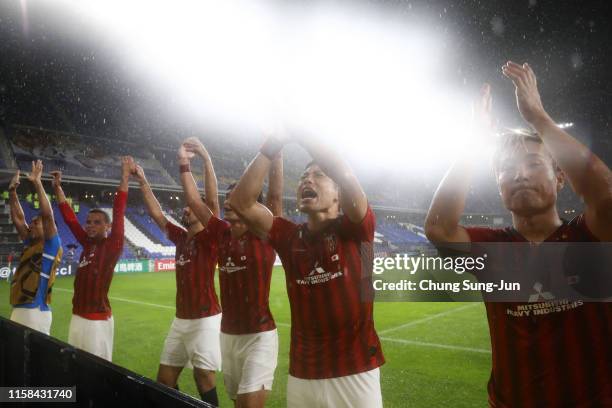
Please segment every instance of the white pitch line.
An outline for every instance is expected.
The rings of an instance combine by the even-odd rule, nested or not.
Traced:
[[[170,306],[151,303],[121,298],[115,297],[109,297],[110,300],[122,301],[123,302],[141,305],[161,308],[173,310],[175,310],[175,306]],[[66,292],[73,293],[73,290],[55,287],[52,289]]]
[[[457,312],[469,308],[479,305],[479,303],[473,303],[471,304],[452,309],[442,312],[423,318],[408,322],[404,324],[391,328],[377,332],[381,335],[383,335],[396,331],[409,327],[422,323]]]
[[[490,353],[490,350],[466,347],[432,343],[384,337],[380,337],[381,340],[403,344],[418,346],[439,348],[446,349],[482,353]],[[172,310],[175,310],[175,307],[170,306],[138,301],[134,300],[116,297],[108,297],[112,300],[135,304]],[[415,324],[423,321],[432,319],[441,315],[469,307],[474,305],[468,305],[455,309],[415,321],[408,323],[411,324]],[[282,327],[291,327],[290,323],[276,322],[276,325]],[[55,287],[54,290],[73,293],[73,290]],[[388,329],[387,331],[379,332],[380,335],[391,330],[395,330],[399,328]],[[402,325],[402,327],[406,327],[406,325]]]
[[[480,353],[490,354],[492,352],[487,349],[474,348],[461,346],[448,345],[444,344],[432,343],[410,340],[392,338],[384,337],[379,338],[384,341],[394,342],[402,344],[419,346],[439,348],[452,350],[473,352]]]

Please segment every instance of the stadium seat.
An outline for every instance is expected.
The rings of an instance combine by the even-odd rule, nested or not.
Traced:
[[[146,251],[153,257],[164,256],[162,257],[174,256],[175,252],[175,246],[165,246],[152,241],[133,223],[125,216],[124,222],[125,238],[132,243],[134,246],[142,248]],[[108,214],[112,217],[112,208],[101,208]]]

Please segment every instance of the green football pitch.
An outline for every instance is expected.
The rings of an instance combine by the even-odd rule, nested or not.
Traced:
[[[375,325],[382,342],[386,363],[380,370],[384,407],[487,407],[486,385],[490,371],[491,355],[485,312],[482,303],[376,302],[375,307]],[[155,378],[163,343],[174,315],[175,285],[174,272],[116,274],[111,285],[110,296],[115,323],[113,362],[145,376]],[[267,406],[284,407],[285,401],[290,334],[290,313],[282,267],[276,267],[273,274],[270,296],[270,305],[278,327],[280,342],[278,361],[274,384]],[[52,336],[66,341],[71,313],[73,277],[57,279],[54,287]],[[0,315],[8,317],[10,313],[7,280],[0,280]],[[184,369],[179,382],[182,391],[198,397],[190,369]],[[233,406],[225,393],[221,372],[217,376],[217,388],[222,408]]]

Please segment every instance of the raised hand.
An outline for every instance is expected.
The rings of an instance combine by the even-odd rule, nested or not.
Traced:
[[[62,172],[58,170],[54,171],[52,171],[49,173],[53,176],[52,185],[55,188],[60,188],[61,186],[61,180]]]
[[[134,171],[134,175],[139,182],[146,182],[146,177],[143,168],[139,165],[135,165]]]
[[[276,122],[272,122],[261,128],[261,131],[265,138],[274,138],[284,145],[289,143],[292,141],[298,141],[301,136],[302,136],[301,132],[295,130],[291,131],[288,130],[283,122],[278,121]]]
[[[492,105],[491,88],[489,84],[485,82],[481,89],[479,97],[474,103],[472,109],[472,122],[475,130],[483,131],[487,132],[492,130],[494,122],[491,111]]]
[[[262,129],[262,132],[265,137],[265,140],[259,152],[271,160],[279,157],[279,154],[285,145],[291,142],[296,142],[304,147],[303,142],[307,141],[310,138],[300,131],[293,131],[291,132],[287,131],[283,125],[278,123],[276,124]]]
[[[184,140],[182,145],[184,146],[186,151],[190,153],[196,154],[202,158],[209,154],[208,153],[205,147],[201,141],[195,137],[191,137],[185,140]]]
[[[17,170],[15,174],[11,180],[8,189],[10,191],[15,190],[20,184],[20,170]]]
[[[41,180],[42,173],[43,169],[43,165],[41,160],[36,160],[38,161],[32,161],[32,170],[28,175],[27,177],[29,181],[33,183],[36,182],[40,182]]]
[[[191,151],[188,151],[187,148],[184,143],[182,143],[179,148],[177,155],[177,156],[179,160],[188,161],[194,157],[195,153]]]
[[[531,124],[544,120],[551,120],[544,108],[541,99],[537,86],[537,82],[535,74],[530,66],[526,62],[522,65],[509,61],[501,68],[504,75],[512,80],[516,89],[516,96],[518,109],[524,119]]]
[[[122,159],[122,176],[124,177],[128,177],[135,172],[135,163],[133,157],[129,156],[122,156],[121,161]]]

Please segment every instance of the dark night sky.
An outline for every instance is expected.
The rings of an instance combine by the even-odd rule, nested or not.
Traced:
[[[560,121],[569,119],[577,124],[576,128],[593,137],[595,148],[609,158],[610,131],[612,124],[612,88],[609,71],[612,66],[610,40],[612,32],[608,20],[610,8],[606,2],[572,1],[506,0],[498,1],[371,1],[366,3],[380,5],[405,18],[407,23],[426,19],[431,28],[454,39],[454,49],[448,50],[453,66],[447,67],[445,80],[476,89],[481,82],[489,80],[501,96],[499,104],[504,105],[512,104],[512,85],[500,76],[499,67],[508,59],[527,61],[536,69],[544,101],[551,114]],[[165,91],[146,89],[126,69],[107,44],[87,33],[87,27],[82,27],[84,35],[71,39],[45,20],[45,9],[33,2],[29,4],[28,30],[25,34],[18,1],[3,1],[0,7],[0,120],[7,124],[20,123],[107,137],[150,138],[161,140],[190,127],[189,118],[171,117],[165,114],[173,98],[159,96]],[[74,24],[67,15],[67,23]]]

